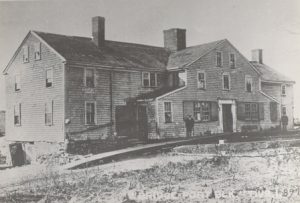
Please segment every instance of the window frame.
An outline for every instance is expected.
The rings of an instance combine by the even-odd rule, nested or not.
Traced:
[[[29,46],[28,45],[24,45],[22,48],[22,54],[23,60],[22,58],[23,62],[24,63],[29,63]]]
[[[244,114],[245,121],[259,121],[259,104],[255,102],[249,102],[245,103],[245,116]],[[256,111],[253,111],[253,106],[256,106]],[[246,107],[248,106],[249,108]],[[248,114],[250,115],[247,115]]]
[[[223,53],[220,51],[216,51],[216,67],[222,67],[223,65]],[[219,59],[218,54],[220,54],[220,64],[217,62],[219,62],[218,59]]]
[[[236,57],[234,53],[229,53],[229,66],[231,69],[235,69],[236,67]],[[230,59],[232,59],[231,56],[233,56],[233,61]]]
[[[21,111],[22,107],[21,109],[21,103],[16,104],[18,105],[14,105],[14,125],[17,126],[21,126],[21,122],[22,124],[21,119],[21,114],[22,116]],[[20,114],[17,115],[19,119],[18,121],[20,122],[16,123],[16,106],[18,109],[18,113]]]
[[[282,105],[281,108],[281,112],[282,116],[287,116],[287,109],[285,105]]]
[[[172,123],[173,123],[173,103],[170,101],[164,101],[163,104],[163,108],[164,112],[163,117],[164,115],[164,122],[165,124]],[[171,114],[170,119],[171,119],[168,123],[166,120],[166,113],[170,113]],[[170,111],[166,111],[166,107],[165,109],[166,106],[166,103],[170,103]]]
[[[203,90],[207,89],[206,88],[206,72],[202,70],[198,70],[197,73],[197,88]],[[202,80],[205,82],[203,82],[204,86],[205,87],[200,87],[200,83],[201,85],[199,78],[199,74],[203,74],[203,76],[204,76]]]
[[[41,43],[40,42],[36,42],[35,44],[34,42],[34,60],[36,61],[41,60]],[[39,53],[38,57],[36,57],[37,55],[35,54]]]
[[[85,120],[85,125],[97,125],[97,102],[95,101],[85,101],[85,110],[84,114]],[[89,104],[93,104],[94,106],[94,123],[87,123],[87,105]]]
[[[54,69],[52,66],[51,68],[47,68],[45,71],[45,86],[46,88],[50,88],[53,87],[54,79]],[[48,73],[47,75],[48,71],[51,71],[52,76],[51,80],[52,78],[51,84],[52,85],[48,86],[48,82],[49,84],[48,79]]]
[[[282,84],[281,87],[281,96],[286,96],[286,84]],[[284,94],[283,92],[284,89]]]
[[[87,88],[95,88],[96,86],[96,81],[95,72],[96,72],[94,68],[84,68],[84,86]],[[88,86],[87,83],[88,79],[87,81],[87,71],[89,71],[90,69],[93,73],[93,79],[92,77],[93,81],[92,79],[93,84],[92,86]]]
[[[142,72],[142,86],[145,87],[149,88],[153,87],[157,87],[158,85],[158,73],[154,72]],[[151,85],[152,77],[150,76],[154,76],[154,80],[155,84],[153,85]],[[144,81],[147,80],[148,80],[148,85],[145,85]],[[144,77],[144,73],[145,74],[149,75],[146,77]]]
[[[15,86],[14,84],[15,89],[14,87],[15,91],[15,92],[19,92],[21,89],[21,78],[20,74],[16,74],[14,78],[15,83],[14,81]],[[18,82],[17,84],[17,77],[19,81]],[[19,88],[17,88],[18,85]]]
[[[248,75],[245,75],[245,91],[249,93],[252,93],[253,91],[253,80],[252,76]],[[248,91],[247,86],[247,82],[249,78],[251,81],[251,91]]]
[[[226,91],[232,90],[231,89],[231,83],[230,85],[231,81],[230,73],[226,72],[222,74],[222,89]],[[225,83],[224,76],[228,76],[228,88],[229,89],[225,88]]]
[[[194,108],[193,110],[194,114],[195,122],[210,122],[211,120],[211,102],[209,101],[194,101],[193,104]],[[207,110],[206,108],[204,112],[204,104],[205,106],[206,104],[208,109]],[[197,116],[198,112],[200,115],[200,121],[198,118],[198,114]],[[207,119],[204,119],[205,116],[208,116]],[[197,106],[199,105],[199,107],[196,107]],[[208,113],[208,115],[205,114]],[[197,110],[195,109],[197,108]]]
[[[53,113],[53,109],[54,103],[52,99],[51,102],[46,102],[45,105],[45,113],[44,111],[45,115],[44,113],[45,117],[45,125],[48,126],[52,126],[53,124],[53,116],[54,118]],[[51,115],[50,118],[50,122],[48,121],[48,117],[49,113]],[[50,111],[48,110],[49,108],[50,110]]]

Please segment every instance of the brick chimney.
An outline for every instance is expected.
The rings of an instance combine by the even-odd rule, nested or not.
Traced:
[[[186,48],[186,31],[185,29],[173,28],[172,29],[164,30],[164,46],[168,51],[175,52]]]
[[[93,42],[98,46],[96,47],[100,48],[104,47],[105,39],[105,18],[103,17],[97,16],[92,18],[92,30]]]
[[[257,63],[263,64],[263,50],[261,49],[254,49],[256,50],[252,50],[252,61],[259,62]]]

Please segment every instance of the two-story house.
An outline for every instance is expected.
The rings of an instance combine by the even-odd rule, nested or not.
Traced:
[[[286,78],[262,63],[262,50],[253,50],[253,61],[249,61],[226,39],[186,48],[186,31],[182,29],[170,29],[164,31],[164,47],[158,47],[105,40],[105,18],[96,16],[92,20],[92,38],[84,37],[68,36],[34,31],[29,32],[19,47],[3,72],[6,78],[7,110],[6,132],[8,140],[32,143],[41,142],[63,142],[67,139],[77,140],[88,139],[105,139],[111,135],[143,139],[159,139],[169,137],[185,137],[184,116],[191,115],[195,120],[195,136],[208,131],[216,133],[241,131],[249,128],[258,130],[278,126],[282,114],[287,114],[290,121],[289,127],[292,128],[293,112],[293,94],[292,89],[294,82]]]

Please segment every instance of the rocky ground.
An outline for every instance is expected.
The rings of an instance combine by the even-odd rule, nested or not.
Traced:
[[[300,149],[293,141],[287,142],[271,142],[226,144],[221,146],[213,145],[202,145],[184,146],[176,148],[170,153],[112,163],[91,168],[69,171],[64,171],[44,159],[43,163],[0,171],[0,195],[0,202],[15,202],[19,200],[27,200],[45,202],[90,202],[209,202],[213,201],[224,202],[264,202],[300,202]]]

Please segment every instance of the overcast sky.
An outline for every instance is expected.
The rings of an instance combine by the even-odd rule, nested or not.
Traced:
[[[251,49],[260,48],[264,49],[264,62],[270,66],[296,81],[295,90],[295,114],[300,117],[300,0],[186,0],[116,0],[112,1],[90,0],[74,1],[16,1],[0,2],[0,69],[3,70],[29,30],[35,30],[70,35],[91,37],[91,16],[102,16],[106,18],[106,38],[111,40],[131,42],[163,46],[163,30],[174,27],[187,28],[187,46],[195,45],[207,42],[226,38],[249,59]],[[3,74],[0,78],[0,110],[5,108],[5,100]]]

